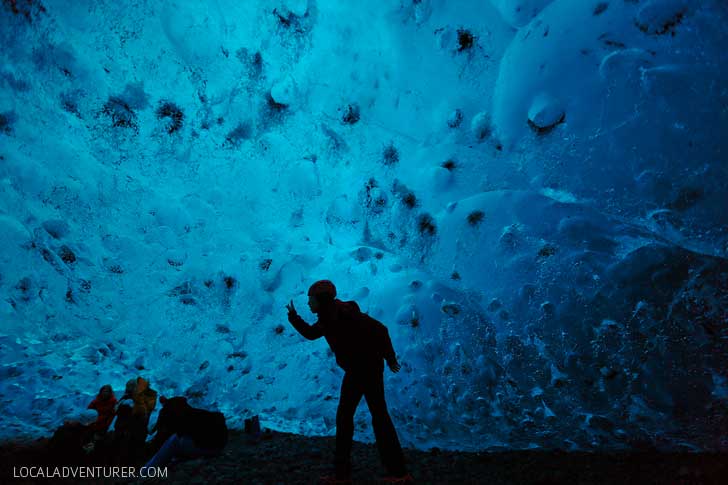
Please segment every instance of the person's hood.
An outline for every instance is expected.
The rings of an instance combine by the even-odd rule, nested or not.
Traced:
[[[338,314],[345,317],[353,315],[360,313],[360,309],[358,305],[355,301],[346,301],[346,302],[336,299],[335,300],[335,305]]]
[[[327,326],[331,323],[341,320],[345,320],[355,316],[360,312],[358,304],[353,301],[347,301],[345,302],[335,298],[334,303],[333,310],[326,314],[319,314],[319,319],[323,324]]]
[[[113,389],[112,389],[108,399],[108,401],[116,400],[116,397],[114,392]],[[101,392],[99,392],[96,397],[95,400],[97,400],[99,402],[104,402],[104,401],[101,395]]]
[[[149,386],[149,382],[141,377],[140,376],[137,380],[136,393],[141,393],[147,390]]]

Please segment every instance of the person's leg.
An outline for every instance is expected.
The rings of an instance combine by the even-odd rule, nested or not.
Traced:
[[[364,395],[372,417],[372,424],[378,449],[383,464],[388,474],[395,476],[402,476],[407,473],[400,443],[392,421],[387,409],[384,393],[383,374],[378,372],[367,377]]]
[[[201,448],[196,446],[192,438],[175,434],[166,440],[164,444],[156,454],[145,465],[145,467],[153,467],[162,466],[170,462],[173,458],[178,457],[188,459],[213,456],[217,455],[222,450]]]
[[[335,467],[337,478],[348,478],[351,473],[351,452],[354,429],[354,414],[363,394],[362,386],[357,377],[348,372],[343,377],[339,404],[337,409],[336,422],[337,429],[336,438]]]
[[[196,445],[191,437],[185,436],[180,436],[179,443],[178,456],[186,459],[190,459],[202,457],[208,457],[218,455],[221,451],[221,449],[200,448]]]
[[[162,466],[168,463],[176,456],[180,453],[181,443],[181,438],[176,434],[174,434],[168,438],[159,450],[143,467],[155,467]]]

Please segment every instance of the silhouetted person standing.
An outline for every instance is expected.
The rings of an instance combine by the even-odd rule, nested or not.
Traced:
[[[386,326],[362,312],[354,301],[346,302],[336,299],[336,289],[332,281],[322,280],[313,284],[308,291],[308,303],[312,312],[318,315],[318,321],[312,325],[307,324],[297,313],[292,301],[287,305],[289,321],[302,336],[310,340],[325,337],[336,358],[337,364],[345,371],[336,418],[336,437],[335,470],[337,480],[348,480],[351,475],[351,452],[354,429],[354,414],[359,403],[364,395],[372,417],[372,424],[380,456],[388,474],[394,477],[408,477],[400,443],[385,402],[383,380],[384,360],[393,372],[397,373],[400,369]]]

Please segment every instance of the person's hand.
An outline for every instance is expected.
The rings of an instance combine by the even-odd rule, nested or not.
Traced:
[[[291,300],[286,306],[286,307],[288,311],[288,317],[296,315],[297,313],[296,309],[295,309],[293,301]]]
[[[397,373],[400,371],[401,367],[397,360],[396,359],[391,361],[387,361],[387,364],[390,369],[393,373]]]

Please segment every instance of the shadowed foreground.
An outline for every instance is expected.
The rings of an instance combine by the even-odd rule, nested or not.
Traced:
[[[713,484],[728,483],[728,454],[663,453],[653,451],[633,453],[571,453],[552,451],[508,451],[485,453],[454,452],[437,450],[423,451],[407,449],[405,453],[412,473],[417,483],[461,482],[499,484]],[[120,483],[202,484],[211,483],[317,483],[319,477],[330,473],[329,461],[334,449],[334,438],[307,437],[279,432],[265,433],[257,442],[246,435],[233,431],[225,451],[221,456],[207,460],[194,460],[170,465],[167,479],[124,481]],[[44,464],[47,459],[43,450],[45,439],[26,444],[3,444],[0,448],[1,483],[35,483],[29,480],[13,479],[13,467]],[[383,473],[375,445],[355,442],[353,447],[354,483],[376,483]],[[104,483],[100,481],[85,480],[78,483]],[[71,479],[62,483],[74,483]]]

